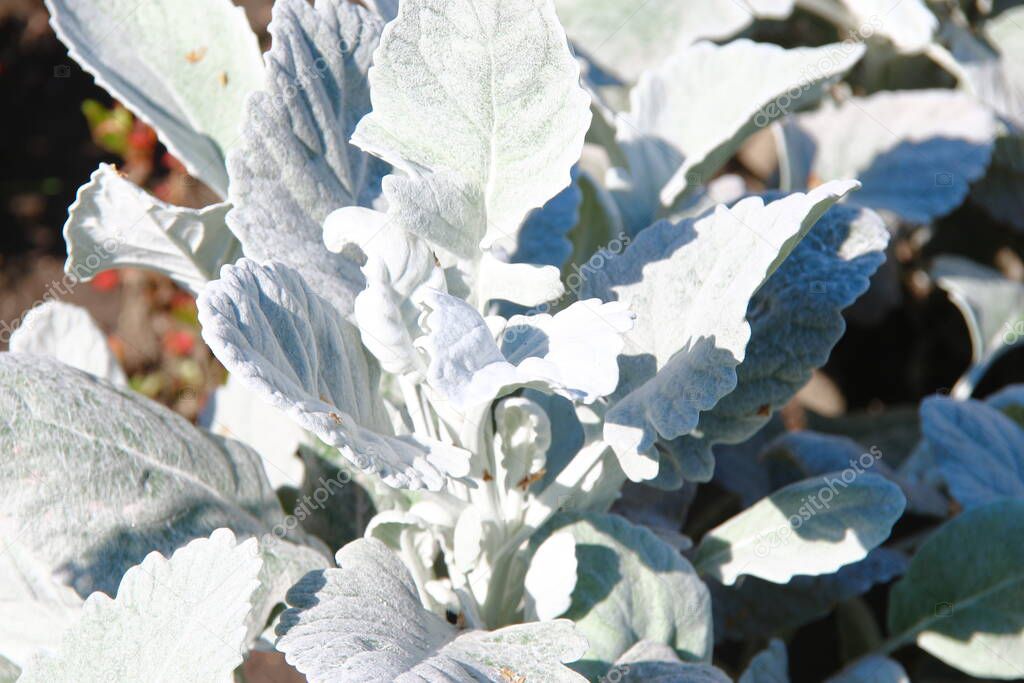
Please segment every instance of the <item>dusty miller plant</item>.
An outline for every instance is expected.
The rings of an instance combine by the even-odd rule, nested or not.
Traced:
[[[936,272],[977,330],[974,363],[952,398],[932,398],[922,409],[925,435],[905,471],[886,466],[879,451],[836,436],[785,434],[757,457],[736,455],[825,361],[845,328],[841,312],[865,292],[898,225],[926,223],[952,211],[981,178],[992,211],[1002,210],[999,181],[986,174],[999,139],[1001,172],[1017,174],[1015,72],[1000,56],[1014,50],[954,14],[937,19],[922,2],[905,0],[893,18],[866,0],[816,0],[796,4],[836,25],[843,41],[791,50],[736,37],[755,20],[789,17],[793,2],[705,0],[656,4],[632,22],[628,2],[561,0],[276,1],[265,56],[240,10],[224,0],[47,0],[56,32],[97,82],[156,129],[166,147],[224,200],[197,211],[163,204],[104,164],[80,190],[67,221],[68,271],[81,280],[109,267],[144,267],[164,273],[197,295],[203,338],[231,374],[198,427],[132,392],[94,323],[78,308],[51,302],[29,312],[0,362],[2,575],[7,593],[0,643],[7,678],[29,681],[226,681],[252,649],[276,649],[310,681],[723,681],[730,677],[712,663],[716,639],[768,646],[750,662],[740,681],[784,681],[788,674],[784,633],[903,573],[891,595],[890,638],[838,674],[836,680],[906,681],[890,651],[912,642],[969,675],[1010,677],[1023,662],[1020,548],[981,560],[948,550],[1022,532],[1021,430],[1006,414],[1017,393],[986,403],[963,400],[999,353],[1001,325],[1023,309],[1019,287],[951,258]],[[853,95],[839,83],[869,53],[873,61],[923,53],[956,77],[959,87]],[[743,498],[745,509],[692,541],[679,532],[694,487],[714,477]],[[776,186],[760,192],[721,170],[747,138],[770,127],[781,159]],[[883,545],[905,508],[942,518],[948,492],[967,510],[924,543],[913,560]],[[274,491],[282,486],[300,490],[307,505],[284,509]],[[374,509],[365,525],[345,517],[359,499]],[[976,313],[998,287],[1006,311]],[[332,509],[318,537],[306,517]],[[984,441],[995,432],[1005,441],[996,453]]]

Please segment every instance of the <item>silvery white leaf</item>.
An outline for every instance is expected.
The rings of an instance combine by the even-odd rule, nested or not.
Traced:
[[[372,110],[358,125],[352,141],[407,174],[387,177],[383,185],[391,216],[402,227],[457,256],[470,260],[499,241],[507,253],[514,250],[519,228],[528,211],[544,205],[570,183],[570,169],[579,158],[590,119],[589,97],[579,85],[579,68],[570,51],[550,0],[403,0],[396,19],[386,27],[370,73]]]
[[[828,85],[856,63],[865,52],[861,44],[836,44],[815,48],[784,49],[774,45],[740,40],[721,46],[704,42],[676,53],[656,70],[645,73],[630,94],[630,112],[618,117],[616,138],[627,159],[629,168],[616,170],[609,182],[632,233],[647,226],[688,189],[710,182],[715,172],[728,161],[748,136],[779,118],[816,100]]]
[[[493,415],[495,439],[495,452],[499,458],[500,469],[504,471],[505,487],[513,487],[526,478],[545,470],[547,452],[552,443],[552,426],[549,416],[542,406],[529,398],[516,396],[506,398],[495,404]]]
[[[101,164],[88,183],[79,188],[75,202],[71,205],[63,234],[68,246],[68,258],[64,269],[80,280],[89,280],[101,271],[112,268],[139,267],[163,273],[194,293],[199,292],[208,280],[215,278],[221,265],[232,262],[241,256],[240,245],[225,224],[225,216],[230,206],[224,202],[196,210],[174,206],[161,201],[119,174],[112,165]]]
[[[322,566],[325,559],[316,552],[283,539],[305,540],[301,532],[291,533],[258,455],[243,444],[197,430],[179,415],[135,393],[120,389],[46,357],[0,353],[0,410],[7,428],[0,433],[0,448],[19,457],[0,460],[0,495],[6,503],[0,511],[0,536],[5,546],[16,542],[34,555],[54,577],[84,597],[95,590],[112,594],[125,571],[152,550],[166,554],[219,527],[227,527],[240,537],[261,537],[265,565],[250,624],[250,636],[259,635],[272,608],[283,598],[282,577]],[[39,505],[46,505],[48,513],[40,516]]]
[[[324,243],[331,252],[342,253],[355,247],[366,258],[362,270],[367,286],[356,296],[353,312],[363,343],[377,359],[385,371],[396,374],[423,370],[423,363],[412,342],[423,333],[418,321],[422,310],[418,304],[420,287],[444,287],[443,270],[435,264],[434,256],[427,243],[388,220],[385,214],[362,207],[353,206],[339,209],[331,213],[324,222]]]
[[[92,593],[83,605],[79,621],[68,629],[55,653],[42,655],[29,664],[20,680],[29,683],[108,683],[112,681],[152,681],[166,679],[170,670],[181,680],[229,683],[234,669],[241,664],[246,638],[246,621],[251,607],[250,598],[257,587],[262,563],[255,538],[237,545],[231,530],[218,528],[208,539],[200,538],[177,550],[169,560],[155,551],[125,573],[114,599],[101,592]]]
[[[2,656],[0,656],[0,682],[5,683],[16,683],[22,673],[19,666]]]
[[[893,586],[889,594],[888,629],[897,642],[915,642],[923,650],[972,677],[1010,679],[1018,678],[1024,663],[1024,608],[1021,587],[1024,582],[1024,559],[1021,555],[1021,545],[1011,541],[1024,534],[1024,500],[1004,500],[963,512],[944,524],[919,547],[905,576]]]
[[[898,486],[873,473],[857,472],[851,469],[820,477],[815,477],[784,487],[707,533],[698,547],[694,560],[699,571],[732,586],[740,576],[756,576],[775,583],[786,583],[795,576],[831,574],[843,566],[860,560],[886,539],[905,508],[905,498]],[[847,481],[847,472],[854,475]]]
[[[751,330],[746,319],[751,297],[781,264],[819,218],[833,203],[857,186],[857,182],[833,182],[806,194],[795,194],[766,205],[762,199],[754,197],[742,200],[730,209],[720,205],[712,215],[674,225],[662,221],[640,233],[622,254],[610,260],[584,282],[583,296],[626,302],[637,315],[636,327],[626,335],[627,347],[619,359],[621,380],[604,426],[605,440],[614,448],[624,472],[634,481],[654,478],[658,473],[658,457],[653,448],[656,438],[674,439],[696,428],[700,412],[709,410],[737,385],[736,366],[743,361]]]
[[[907,54],[919,53],[925,49],[931,42],[939,24],[937,19],[928,8],[923,0],[901,0],[895,4],[885,0],[837,0],[851,15],[850,23],[860,35],[880,35],[888,39],[899,52]]]
[[[206,535],[218,527],[230,527],[240,536],[259,535],[284,519],[265,477],[258,456],[244,445],[202,433],[175,413],[138,395],[111,386],[49,358],[7,353],[0,355],[0,404],[6,427],[0,435],[2,449],[19,457],[0,460],[0,494],[6,502],[0,514],[0,532],[29,548],[81,596],[97,590],[113,593],[124,571],[152,550],[168,554],[193,538]],[[38,515],[40,504],[49,505],[49,514]]]
[[[224,198],[227,194],[228,179],[224,164],[225,154],[238,143],[245,98],[258,87],[263,74],[258,43],[242,9],[225,0],[155,0],[141,4],[128,0],[46,0],[54,30],[68,48],[70,55],[95,77],[97,83],[153,127],[168,149],[185,164],[190,173],[202,179]]]
[[[673,53],[701,39],[720,40],[736,34],[748,26],[754,18],[783,19],[791,13],[794,3],[790,0],[679,0],[675,2],[627,3],[610,0],[555,0],[559,16],[576,48],[590,60],[627,82],[635,81],[645,71],[655,68]]]
[[[973,400],[960,401],[936,395],[925,400],[920,409],[923,436],[934,462],[934,469],[943,479],[952,495],[964,509],[970,509],[1003,499],[1024,499],[1024,431],[1019,424],[995,407]]]
[[[910,683],[910,679],[901,665],[891,658],[871,653],[852,662],[835,675],[827,679],[826,683]]]
[[[763,650],[752,658],[747,668],[739,678],[737,683],[789,683],[789,662],[785,643],[778,639],[772,639],[767,648]]]
[[[475,300],[482,302],[502,300],[529,307],[538,307],[550,302],[557,301],[565,292],[559,268],[551,265],[538,265],[527,263],[509,263],[502,261],[488,253],[484,253],[478,263],[477,276],[473,285]]]
[[[250,390],[236,376],[231,375],[223,386],[217,388],[210,398],[200,417],[200,425],[216,434],[243,442],[261,456],[267,477],[274,490],[283,486],[299,488],[303,480],[303,461],[297,454],[300,445],[305,439],[305,432],[284,414]]]
[[[869,470],[886,478],[899,485],[907,499],[907,511],[943,518],[948,514],[949,500],[934,488],[899,474],[883,461],[887,450],[875,444],[866,449],[848,437],[807,431],[784,432],[757,452],[723,454],[721,448],[716,448],[716,459],[722,463],[723,478],[734,485],[744,478],[742,496],[746,506],[777,489],[805,478],[851,468],[861,471]],[[725,470],[730,467],[738,470],[725,475]],[[744,456],[750,462],[740,463]]]
[[[72,589],[60,583],[51,576],[49,566],[20,544],[15,542],[5,545],[0,556],[0,599],[6,618],[0,624],[0,655],[23,668],[35,653],[52,650],[63,632],[76,620],[83,601]]]
[[[999,116],[1002,125],[988,173],[972,187],[972,198],[997,220],[1007,223],[1019,230],[1024,229],[1024,202],[1021,198],[1020,188],[1024,182],[1024,70],[1021,66],[1024,55],[1024,43],[1019,26],[1024,19],[1024,9],[1013,6],[985,22],[982,27],[988,45],[966,31],[954,32],[952,51],[959,63],[966,81],[965,87]]]
[[[905,221],[925,223],[949,213],[963,202],[971,183],[983,176],[990,160],[995,134],[995,119],[987,108],[968,95],[950,90],[916,90],[878,93],[867,97],[853,97],[840,105],[797,116],[783,124],[784,154],[792,168],[806,171],[792,173],[790,190],[840,178],[858,178],[864,186],[849,202],[859,206],[891,212]]]
[[[555,392],[573,400],[590,402],[613,391],[618,381],[617,357],[623,346],[622,335],[633,325],[633,314],[620,302],[603,303],[592,299],[577,302],[554,315],[541,314],[496,320],[502,340],[500,349],[486,320],[465,301],[438,291],[430,291],[423,301],[431,309],[426,319],[427,334],[417,342],[429,356],[428,381],[460,411],[485,403],[518,387],[526,386]]]
[[[617,660],[603,680],[609,681],[614,680],[624,683],[731,683],[731,679],[722,671],[710,665],[682,661],[671,647],[665,644],[648,641],[640,641],[633,646]]]
[[[1017,413],[1024,408],[1024,385],[1020,384],[1011,384],[985,398],[984,403],[1003,412],[1020,423],[1017,417]]]
[[[418,514],[421,510],[413,511],[386,510],[375,515],[368,524],[365,533],[365,538],[378,540],[399,554],[406,566],[427,567],[432,565],[437,552],[437,540],[433,534],[432,526],[442,526],[445,530],[452,531],[457,524],[459,511],[443,508],[439,510],[433,510],[434,515],[427,514],[429,521]],[[421,600],[424,593],[420,592]],[[418,584],[417,589],[423,588]],[[447,514],[436,514],[442,512]]]
[[[1008,351],[1024,341],[1024,285],[1004,277],[1000,272],[960,257],[948,255],[936,258],[932,271],[936,284],[947,292],[951,302],[958,308],[966,323],[972,346],[971,367],[953,389],[953,395],[959,398],[969,396],[974,387],[991,365]]]
[[[400,488],[443,488],[447,477],[468,474],[468,452],[417,436],[395,436],[379,393],[379,369],[366,355],[357,328],[341,318],[336,309],[309,288],[298,272],[279,262],[262,265],[244,258],[235,265],[223,267],[221,278],[207,285],[198,301],[203,336],[219,360],[247,386],[307,430],[338,450],[359,469],[380,475],[387,484]]]
[[[109,347],[105,336],[85,309],[75,305],[57,301],[48,301],[29,310],[23,317],[20,325],[10,337],[9,346],[11,352],[30,353],[49,356],[78,369],[85,371],[118,386],[127,386],[127,379],[119,362]]]
[[[736,370],[736,388],[717,403],[714,408],[701,414],[696,432],[673,440],[666,452],[674,463],[671,471],[682,472],[697,469],[710,476],[706,463],[714,464],[711,446],[715,443],[740,443],[749,438],[809,380],[812,369],[825,363],[832,348],[846,330],[841,311],[868,289],[870,277],[884,260],[889,232],[876,213],[840,205],[830,209],[754,296],[746,313],[752,331],[744,360]],[[662,481],[659,474],[657,485],[677,489],[682,479]]]
[[[589,650],[574,667],[593,681],[606,674],[617,659],[638,642],[643,640],[670,645],[681,658],[693,662],[710,662],[713,640],[709,593],[689,562],[675,549],[661,541],[645,528],[633,525],[617,515],[590,513],[557,513],[530,541],[535,548],[555,533],[570,533],[575,540],[575,556],[578,562],[577,577],[571,605],[565,616],[575,622],[580,632],[589,642]]]
[[[531,389],[523,389],[523,397],[542,407],[550,423],[550,433],[551,441],[544,454],[545,476],[537,485],[538,492],[554,483],[559,473],[564,470],[584,446],[588,439],[574,404],[563,397],[552,394],[547,394]]]
[[[338,0],[317,0],[314,7],[302,0],[283,0],[274,3],[271,25],[272,47],[265,56],[267,80],[247,104],[241,144],[229,157],[230,197],[234,207],[228,214],[228,224],[241,241],[247,256],[261,260],[276,258],[301,271],[312,288],[346,316],[351,312],[352,300],[365,285],[356,260],[326,252],[322,242],[322,224],[330,212],[344,206],[370,206],[380,193],[380,180],[389,167],[348,142],[359,120],[371,109],[366,75],[383,26],[380,18],[354,3]]]
[[[907,559],[901,553],[882,547],[874,550],[862,561],[843,566],[837,573],[818,576],[796,576],[788,584],[776,584],[749,575],[732,586],[726,587],[715,581],[707,582],[712,596],[717,640],[755,640],[770,636],[784,636],[805,625],[824,617],[834,610],[838,604],[864,594],[874,586],[888,583],[906,571]]]
[[[495,631],[460,631],[421,606],[409,569],[385,546],[375,539],[360,539],[347,545],[337,553],[338,568],[310,573],[289,592],[290,609],[283,613],[278,629],[277,646],[289,662],[314,683],[476,683],[480,681],[502,682],[518,678],[555,683],[580,682],[584,679],[562,665],[580,658],[587,645],[567,620],[511,626]]]
[[[525,590],[532,603],[532,612],[539,621],[549,621],[563,614],[570,608],[577,579],[577,561],[575,553],[575,539],[571,533],[561,531],[551,535],[537,548],[530,560],[530,564],[525,576]]]
[[[483,553],[484,535],[481,512],[473,507],[466,507],[459,516],[453,532],[452,549],[453,564],[458,571],[467,574],[471,572],[478,563]]]

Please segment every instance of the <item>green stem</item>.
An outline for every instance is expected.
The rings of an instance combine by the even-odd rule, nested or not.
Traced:
[[[882,642],[874,651],[875,654],[889,655],[901,648],[912,643],[916,637],[916,632],[910,632],[891,637]]]

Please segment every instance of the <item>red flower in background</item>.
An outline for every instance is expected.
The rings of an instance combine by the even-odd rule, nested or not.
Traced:
[[[107,292],[116,288],[120,283],[120,274],[115,270],[106,270],[96,275],[91,282],[93,288],[102,292]]]
[[[195,335],[188,331],[179,330],[167,332],[163,338],[163,344],[165,351],[174,356],[180,357],[191,355],[195,347]]]

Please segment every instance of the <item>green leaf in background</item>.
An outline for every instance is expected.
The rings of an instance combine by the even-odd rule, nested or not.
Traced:
[[[876,654],[863,657],[851,663],[837,674],[827,679],[826,683],[910,683],[910,679],[901,665],[893,659]]]
[[[737,683],[789,683],[789,662],[785,643],[777,639],[772,639],[767,648],[753,657]]]
[[[129,149],[129,136],[132,131],[134,118],[128,110],[118,104],[110,108],[93,99],[85,99],[82,104],[82,110],[90,129],[95,143],[103,150],[124,157]]]
[[[326,542],[329,547],[336,549],[362,536],[369,522],[377,512],[370,486],[376,483],[362,475],[335,454],[335,461],[328,460],[329,456],[321,451],[334,449],[319,449],[302,445],[299,449],[299,454],[304,465],[304,476],[297,497],[295,511],[297,517],[301,515],[303,528]],[[329,499],[320,503],[324,490],[329,494]]]
[[[891,648],[913,641],[920,647],[947,664],[975,677],[1015,679],[1024,675],[1024,545],[1018,541],[1024,537],[1024,500],[1003,501],[966,511],[943,526],[920,547],[906,574],[891,590],[888,617]]]
[[[993,217],[1010,225],[1018,230],[1024,229],[1024,195],[1019,191],[1024,178],[1024,100],[1020,95],[1024,80],[1024,41],[1020,28],[1024,19],[1024,7],[1010,7],[984,22],[981,33],[987,41],[986,45],[969,33],[963,46],[954,44],[953,54],[960,60],[967,86],[979,100],[989,106],[1000,118],[1002,131],[996,141],[992,163],[986,176],[972,187],[972,197]]]
[[[959,401],[937,395],[924,400],[921,409],[921,422],[926,444],[934,463],[934,471],[942,477],[954,498],[967,510],[1003,499],[1024,499],[1024,429],[1001,411],[985,403],[973,400]]]

